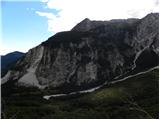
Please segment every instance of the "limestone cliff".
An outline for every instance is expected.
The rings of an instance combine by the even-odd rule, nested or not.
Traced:
[[[15,68],[9,71],[7,75],[3,78],[2,83],[6,83],[12,80],[18,85],[32,86],[36,86],[42,89],[47,88],[53,89],[57,90],[66,89],[73,91],[81,89],[91,88],[102,84],[107,81],[111,81],[119,76],[131,71],[138,69],[142,70],[146,68],[151,67],[158,65],[158,58],[159,48],[158,44],[159,40],[159,34],[158,30],[159,22],[159,13],[152,13],[141,19],[112,20],[110,21],[91,21],[88,19],[86,19],[81,22],[70,31],[57,33],[57,34],[49,38],[49,39],[38,46],[32,49],[21,59],[17,62]]]

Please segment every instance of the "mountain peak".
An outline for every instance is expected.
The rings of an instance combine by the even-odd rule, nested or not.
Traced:
[[[72,30],[73,31],[84,31],[84,32],[89,30],[91,28],[92,22],[89,18],[86,18],[83,20],[75,26]]]
[[[19,51],[15,51],[10,53],[9,53],[4,56],[9,55],[21,55],[25,53]]]
[[[88,18],[84,18],[86,19],[82,20],[82,22],[87,22],[91,20]]]

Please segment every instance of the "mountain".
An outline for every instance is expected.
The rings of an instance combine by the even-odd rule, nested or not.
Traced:
[[[51,37],[46,41],[42,43],[38,46],[32,49],[27,53],[21,59],[17,61],[15,67],[10,70],[2,80],[2,84],[7,84],[11,83],[20,86],[31,87],[29,86],[37,87],[41,89],[47,93],[69,93],[75,91],[83,90],[91,88],[96,87],[105,83],[109,83],[122,77],[123,76],[145,70],[158,65],[159,51],[158,40],[159,31],[158,33],[159,19],[159,13],[151,13],[141,19],[125,19],[121,20],[101,21],[92,21],[88,19],[85,19],[77,25],[70,31],[62,32],[58,33]]]
[[[17,51],[9,53],[5,55],[2,55],[1,58],[1,69],[2,77],[7,73],[9,69],[13,67],[16,61],[21,58],[24,54],[24,53]]]

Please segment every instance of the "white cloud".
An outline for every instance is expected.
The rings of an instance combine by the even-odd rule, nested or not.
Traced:
[[[31,8],[31,10],[35,10],[35,8]]]
[[[49,19],[53,20],[57,18],[56,17],[55,15],[51,13],[43,12],[36,11],[35,13],[39,15],[39,16],[43,16],[48,18]]]
[[[41,0],[41,2],[45,2],[44,3],[48,2],[48,0]]]
[[[148,13],[158,11],[158,4],[157,0],[43,0],[48,8],[49,9],[55,9],[59,11],[57,16],[52,13],[48,13],[37,11],[36,13],[41,16],[48,18],[48,30],[55,33],[57,32],[69,30],[73,27],[79,22],[85,18],[88,18],[92,20],[103,20],[118,19],[122,18],[123,19],[133,17],[141,18],[148,14]]]

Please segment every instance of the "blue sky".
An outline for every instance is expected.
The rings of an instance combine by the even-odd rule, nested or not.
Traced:
[[[0,9],[1,23],[1,30],[0,34],[1,38],[0,49],[0,55],[15,51],[19,51],[26,52],[30,49],[38,45],[49,37],[60,31],[66,31],[72,29],[75,25],[81,21],[86,18],[93,20],[107,20],[116,19],[137,18],[141,18],[152,12],[159,12],[159,0],[1,0],[0,5],[1,5]]]
[[[1,12],[2,18],[1,16],[2,26],[2,38],[3,51],[1,51],[1,54],[6,54],[7,52],[16,51],[16,50],[25,52],[29,50],[30,48],[34,47],[39,44],[43,41],[48,40],[46,39],[55,33],[51,32],[47,31],[48,27],[47,22],[47,18],[43,18],[36,14],[35,11],[42,10],[47,12],[51,12],[56,14],[56,12],[53,8],[52,10],[45,8],[45,7],[42,2],[34,0],[35,1],[14,1],[10,0],[10,1],[3,0],[1,3]]]

